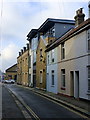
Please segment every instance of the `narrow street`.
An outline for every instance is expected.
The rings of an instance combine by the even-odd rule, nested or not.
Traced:
[[[81,120],[83,119],[84,120],[84,118],[83,118],[75,113],[76,112],[73,112],[67,109],[62,106],[59,105],[54,102],[47,99],[41,96],[40,96],[33,92],[28,89],[15,85],[7,84],[9,85],[4,85],[2,88],[2,102],[3,100],[2,109],[2,114],[3,118],[24,118],[24,117],[19,107],[18,108],[12,96],[11,95],[11,93],[12,93],[16,95],[19,100],[23,103],[24,103],[24,109],[28,109],[28,112],[32,119],[35,115],[36,117],[34,118],[39,119],[43,119],[41,118],[45,119],[49,118],[54,119],[62,119],[64,118],[73,120],[73,118],[75,119],[76,117],[76,120],[81,118]],[[8,90],[12,91],[11,92],[10,94],[10,92]]]
[[[13,98],[7,89],[3,86],[2,87],[2,118],[5,119],[9,118],[7,119],[12,118],[18,118],[16,119],[21,118],[19,119],[23,118],[24,118],[24,117],[20,110],[15,102]]]

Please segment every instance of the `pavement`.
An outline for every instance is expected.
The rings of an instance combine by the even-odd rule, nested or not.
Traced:
[[[33,91],[38,94],[45,97],[55,101],[66,106],[67,107],[68,107],[76,111],[77,112],[78,112],[90,118],[90,101],[88,101],[81,99],[75,99],[75,98],[62,95],[58,94],[60,95],[56,94],[42,90],[35,88],[25,87],[26,88],[32,91]],[[23,87],[25,86],[21,86]]]

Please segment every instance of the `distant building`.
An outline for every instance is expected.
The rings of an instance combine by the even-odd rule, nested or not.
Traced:
[[[61,37],[55,42],[52,45],[48,46],[46,50],[47,54],[47,90],[51,92],[58,93],[69,96],[72,96],[76,98],[81,98],[85,99],[90,100],[90,18],[85,21],[84,20],[84,16],[85,16],[82,11],[82,8],[76,11],[75,22],[76,27],[73,29],[69,31]],[[53,50],[54,52],[54,57],[55,61],[52,65],[51,59],[52,60],[51,54]],[[49,55],[49,59],[48,61],[48,57]],[[56,80],[57,78],[57,82]],[[52,85],[53,83],[53,87]]]
[[[17,80],[17,64],[14,64],[14,65],[10,67],[7,69],[6,70],[6,79],[9,79],[7,80],[12,79]]]
[[[28,71],[29,67],[28,69],[29,57],[29,44],[27,44],[27,47],[23,47],[23,50],[22,48],[20,53],[19,51],[19,56],[17,58],[17,83],[20,84],[27,86],[28,86],[29,82],[28,84],[28,75],[29,77]]]

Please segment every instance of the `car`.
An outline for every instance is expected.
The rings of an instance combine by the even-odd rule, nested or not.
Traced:
[[[15,82],[15,80],[11,79],[7,80],[6,79],[4,83],[10,84],[14,84]]]

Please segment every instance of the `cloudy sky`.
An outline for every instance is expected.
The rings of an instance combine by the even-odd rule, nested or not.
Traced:
[[[88,0],[74,0],[76,1],[70,0],[31,0],[0,0],[0,68],[3,71],[12,65],[16,63],[17,59],[18,53],[26,44],[28,42],[26,37],[30,30],[35,28],[37,29],[47,18],[51,18],[70,19],[74,19],[75,13],[76,15],[76,10],[82,7],[83,7],[83,10],[86,16],[85,19],[89,18],[88,17]]]

